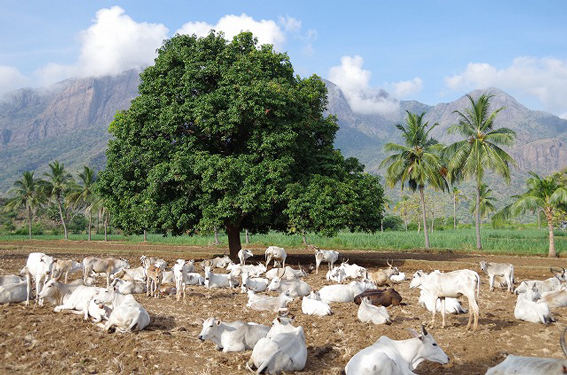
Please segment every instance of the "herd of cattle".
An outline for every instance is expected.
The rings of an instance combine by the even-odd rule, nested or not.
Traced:
[[[258,373],[276,374],[282,371],[301,371],[307,363],[307,348],[303,326],[293,326],[294,318],[287,314],[287,305],[296,298],[302,298],[301,310],[304,314],[321,316],[332,315],[332,304],[354,302],[359,305],[357,315],[359,321],[377,324],[392,324],[387,307],[401,304],[402,296],[392,287],[406,280],[406,276],[388,261],[388,268],[372,272],[347,260],[335,266],[339,259],[338,251],[314,249],[315,266],[307,270],[285,266],[287,254],[283,248],[272,246],[265,250],[265,263],[251,264],[245,263],[254,254],[249,250],[241,250],[238,255],[240,263],[233,263],[228,256],[205,260],[199,264],[180,259],[168,270],[166,261],[142,256],[140,267],[132,268],[124,259],[85,257],[82,262],[58,259],[42,253],[30,253],[21,274],[0,276],[0,303],[28,302],[34,297],[32,289],[34,281],[36,304],[43,305],[45,300],[55,305],[54,312],[67,310],[91,319],[107,332],[114,329],[123,332],[143,329],[150,324],[150,315],[133,295],[143,293],[156,298],[164,294],[176,295],[177,300],[185,298],[187,285],[198,285],[207,288],[234,288],[240,286],[242,292],[248,294],[249,309],[278,313],[271,327],[255,323],[227,322],[211,317],[204,320],[199,340],[215,342],[217,350],[225,352],[253,350],[246,367]],[[421,332],[412,331],[414,338],[398,341],[383,336],[370,346],[355,354],[346,364],[345,371],[347,375],[372,374],[412,374],[417,365],[425,360],[446,364],[449,358],[422,325]],[[435,312],[441,312],[443,328],[446,314],[469,313],[467,329],[478,330],[480,277],[476,271],[459,270],[450,272],[415,272],[409,286],[420,289],[419,304],[432,313],[431,325],[435,324]],[[514,289],[514,268],[512,264],[483,262],[479,266],[489,277],[490,292],[498,286],[518,295],[514,313],[516,319],[545,324],[554,322],[550,309],[567,305],[567,277],[565,269],[550,269],[555,276],[546,280],[525,280]],[[562,374],[567,372],[567,360],[510,356],[498,365],[488,370],[487,374]],[[327,280],[334,282],[315,291],[302,278],[313,271],[317,274],[322,263],[328,263]],[[94,277],[102,275],[106,277],[106,287],[92,286]],[[82,271],[82,278],[68,283],[69,275]],[[457,298],[463,296],[468,300],[468,310],[461,306]],[[564,334],[561,339],[561,347],[567,356]]]

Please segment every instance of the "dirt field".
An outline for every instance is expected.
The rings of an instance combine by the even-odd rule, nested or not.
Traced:
[[[248,298],[238,289],[208,290],[203,287],[189,287],[190,294],[184,301],[176,302],[174,297],[151,299],[143,295],[135,296],[149,312],[152,320],[148,329],[135,334],[104,333],[92,323],[83,321],[79,315],[53,312],[53,306],[36,307],[17,304],[0,306],[0,373],[82,374],[86,373],[217,374],[248,374],[244,366],[252,352],[224,353],[215,351],[213,342],[201,342],[196,338],[201,330],[201,319],[213,316],[227,321],[242,320],[270,325],[276,314],[250,310],[245,307]],[[500,290],[490,293],[486,276],[481,275],[483,281],[480,294],[480,329],[475,332],[465,331],[467,315],[448,316],[448,328],[441,329],[439,325],[429,330],[452,361],[446,366],[424,361],[415,371],[420,374],[484,374],[487,368],[501,362],[504,353],[562,358],[563,354],[559,345],[559,335],[567,325],[567,311],[565,307],[552,310],[557,322],[548,326],[514,320],[513,312],[516,298]],[[353,304],[335,304],[331,306],[335,314],[329,317],[304,316],[301,311],[301,300],[297,299],[289,306],[296,319],[296,324],[304,327],[308,349],[308,362],[303,374],[339,374],[352,356],[384,335],[394,339],[409,339],[408,327],[419,330],[420,324],[430,319],[430,314],[417,303],[419,291],[409,288],[409,281],[396,286],[407,305],[388,308],[394,324],[378,326],[362,323],[356,319],[357,306]],[[24,265],[29,252],[40,251],[56,257],[80,260],[88,254],[101,256],[116,255],[129,259],[131,265],[138,266],[139,255],[159,256],[171,262],[179,258],[199,260],[221,254],[224,249],[120,243],[46,241],[0,242],[0,274],[17,273]],[[447,253],[397,253],[341,251],[353,262],[373,270],[384,266],[388,257],[410,278],[415,270],[452,270],[469,268],[480,272],[477,262],[484,259],[497,262],[509,262],[515,265],[517,283],[525,279],[543,279],[551,276],[549,266],[565,266],[565,259],[489,256]],[[289,251],[288,264],[292,265],[314,263],[313,255],[304,251]],[[330,283],[325,280],[326,266],[319,275],[311,274],[305,279],[314,290]],[[264,249],[252,249],[256,255],[253,260],[259,260]]]

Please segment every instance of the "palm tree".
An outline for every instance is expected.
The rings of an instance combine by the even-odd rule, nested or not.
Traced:
[[[49,179],[45,183],[45,191],[47,196],[56,201],[59,211],[60,219],[64,229],[64,235],[65,239],[68,239],[68,233],[63,212],[63,199],[65,194],[68,193],[70,187],[74,181],[71,175],[65,171],[64,166],[57,161],[49,164],[50,171],[43,174]]]
[[[424,112],[420,115],[413,114],[408,111],[405,124],[397,124],[396,128],[402,132],[402,137],[405,143],[404,145],[388,143],[383,147],[386,152],[397,152],[397,154],[389,156],[381,163],[380,167],[387,166],[386,182],[391,188],[400,182],[402,191],[406,183],[412,191],[419,191],[422,208],[422,216],[426,248],[430,248],[427,226],[424,190],[427,184],[437,189],[445,190],[448,186],[445,177],[446,168],[442,165],[440,153],[444,147],[428,135],[437,124],[430,126],[428,122],[423,123]]]
[[[13,188],[8,192],[15,195],[7,201],[5,205],[5,211],[15,211],[23,208],[27,211],[29,238],[32,239],[32,225],[34,213],[45,201],[45,197],[40,179],[34,178],[34,172],[27,171],[23,173],[22,179],[15,181]]]
[[[528,211],[537,210],[542,210],[547,220],[549,233],[549,257],[556,257],[554,238],[553,225],[554,211],[561,205],[567,204],[567,188],[557,180],[557,176],[548,176],[542,179],[540,176],[533,172],[528,172],[531,176],[527,181],[527,191],[523,194],[515,197],[516,201],[503,209],[494,216],[492,220],[493,224],[495,224],[511,217],[515,217]]]
[[[496,198],[492,196],[492,189],[489,189],[487,185],[483,183],[480,189],[480,218],[485,217],[489,213],[494,211],[495,207],[492,202],[496,202]],[[470,208],[470,213],[476,213],[477,202],[475,201],[471,201]]]
[[[490,99],[493,95],[482,94],[476,101],[469,94],[470,107],[465,109],[464,112],[456,111],[460,119],[458,123],[449,127],[447,134],[458,133],[465,138],[456,142],[447,147],[444,152],[444,156],[448,164],[449,174],[453,182],[465,179],[474,179],[476,183],[476,207],[480,208],[480,191],[486,170],[491,170],[505,179],[506,183],[510,183],[510,165],[515,165],[514,159],[499,146],[512,146],[516,135],[513,130],[506,128],[494,129],[494,121],[497,115],[504,107],[500,108],[489,114]],[[482,249],[480,230],[480,209],[475,211],[476,227],[477,249]]]
[[[454,225],[454,229],[458,228],[457,227],[456,220],[456,207],[460,200],[462,198],[466,199],[467,198],[458,187],[454,186],[453,186],[452,190],[454,215],[453,217]]]
[[[77,185],[74,191],[68,195],[68,201],[75,206],[82,205],[85,207],[85,213],[89,214],[88,240],[91,241],[92,214],[92,211],[97,209],[97,201],[95,198],[94,185],[96,181],[95,171],[85,165],[83,170],[84,171],[78,174],[81,184]]]

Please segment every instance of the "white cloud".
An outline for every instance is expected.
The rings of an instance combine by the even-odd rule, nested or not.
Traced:
[[[190,22],[183,25],[176,33],[201,36],[205,36],[209,33],[211,29],[224,32],[226,38],[230,40],[242,31],[251,31],[258,40],[259,44],[272,44],[276,50],[282,50],[285,39],[285,34],[281,27],[273,20],[263,20],[257,21],[243,13],[241,16],[231,15],[223,16],[216,25],[212,25],[202,22]],[[281,18],[283,29],[296,28],[301,26],[300,22],[294,19],[288,18],[285,19]]]
[[[24,86],[30,82],[25,76],[21,74],[17,68],[9,66],[0,66],[0,96]]]
[[[386,87],[389,92],[397,99],[406,99],[418,93],[422,90],[423,86],[423,80],[417,77],[412,80],[408,81],[401,81],[396,83],[388,84]]]
[[[80,77],[114,75],[133,68],[139,68],[150,65],[156,56],[156,51],[167,37],[168,30],[163,24],[140,23],[133,21],[118,5],[108,9],[102,9],[97,12],[93,25],[80,33],[80,39],[82,43],[81,50],[77,63],[70,65],[50,64],[36,72],[39,78],[45,85],[70,77]]]
[[[463,73],[444,78],[448,88],[452,90],[467,90],[495,87],[505,90],[514,90],[522,94],[536,98],[542,103],[546,110],[556,113],[563,113],[567,108],[567,61],[551,58],[519,57],[514,59],[509,67],[502,69],[498,69],[487,63],[469,63]]]
[[[287,32],[297,32],[301,29],[302,25],[302,22],[292,17],[279,17],[278,22],[279,24],[283,26],[284,30]]]
[[[380,89],[371,87],[369,83],[372,75],[370,71],[362,69],[364,61],[361,56],[356,55],[355,57],[345,56],[341,57],[341,65],[330,68],[329,80],[339,86],[350,106],[353,112],[364,114],[385,114],[393,112],[399,109],[399,103],[389,97]]]

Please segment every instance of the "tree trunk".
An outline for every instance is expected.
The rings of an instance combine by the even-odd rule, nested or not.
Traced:
[[[62,210],[62,206],[60,201],[59,198],[57,199],[59,211],[60,217],[64,230],[64,237],[67,241],[68,237],[68,233],[65,221]]]
[[[143,241],[146,242],[147,242],[147,232],[144,228],[144,234],[143,232],[144,237]]]
[[[249,234],[249,232],[247,228],[245,231],[245,243],[248,244],[250,243]]]
[[[556,257],[555,245],[554,241],[553,222],[553,217],[551,209],[546,209],[545,212],[548,224],[549,236],[549,252],[548,256],[551,257]]]
[[[541,229],[541,212],[539,208],[536,211],[537,217],[537,221],[538,229]]]
[[[422,233],[421,232],[421,219],[420,221],[418,217],[417,221],[418,223],[418,234]]]
[[[92,210],[89,210],[89,220],[88,237],[88,241],[91,241],[91,235],[92,219]]]
[[[232,224],[228,224],[226,231],[228,237],[229,253],[230,258],[235,262],[239,261],[238,256],[238,252],[242,249],[241,245],[240,232],[241,230],[240,225]]]
[[[33,217],[31,207],[28,207],[28,223],[29,239],[32,239],[32,223]]]
[[[214,230],[214,243],[215,245],[219,245],[220,243],[218,235],[218,229],[215,225]]]
[[[434,232],[434,222],[435,218],[433,210],[432,212],[431,227],[431,232]]]
[[[404,217],[404,220],[405,230],[407,233],[408,229],[407,217]]]
[[[454,202],[453,202],[454,204],[454,229],[456,229],[456,197],[454,194],[454,200],[453,198]]]
[[[307,245],[307,240],[305,232],[305,230],[302,230],[302,244]]]
[[[427,227],[426,214],[425,200],[424,193],[424,189],[425,188],[421,187],[419,189],[421,202],[422,206],[422,216],[424,232],[425,240],[425,248],[428,249],[430,248],[428,233]]]
[[[108,213],[107,213],[104,218],[104,241],[108,241],[107,236],[108,219]]]
[[[477,242],[476,246],[477,250],[482,250],[481,238],[480,231],[481,218],[480,217],[480,183],[477,183],[476,200],[476,209],[475,214],[476,218],[476,238]]]

